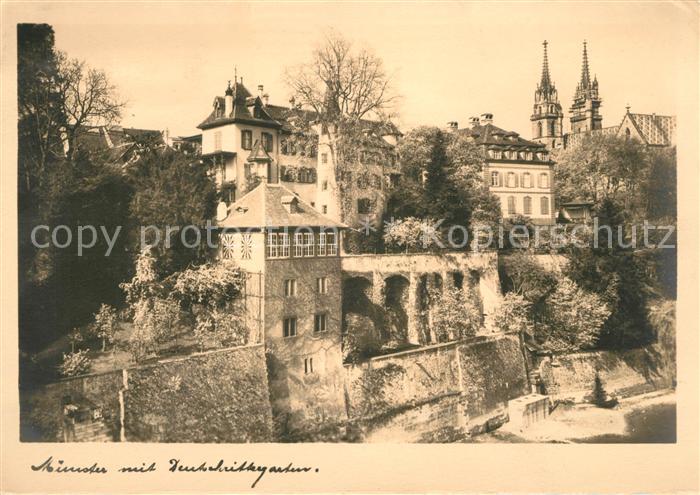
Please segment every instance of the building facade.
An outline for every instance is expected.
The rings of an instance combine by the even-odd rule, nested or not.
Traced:
[[[219,260],[241,268],[260,283],[257,287],[258,304],[246,304],[249,320],[259,319],[268,360],[268,377],[273,414],[278,428],[287,432],[303,429],[307,423],[318,424],[344,416],[343,371],[341,343],[342,297],[341,264],[339,248],[344,226],[321,214],[291,190],[281,184],[263,182],[233,204],[220,206],[217,216],[219,235]]]
[[[214,98],[212,113],[198,126],[202,131],[201,148],[203,161],[214,173],[223,198],[229,204],[236,201],[249,191],[260,181],[274,184],[281,183],[321,213],[337,221],[356,227],[365,217],[375,216],[383,210],[388,191],[396,181],[399,171],[393,151],[400,133],[394,126],[380,126],[366,120],[366,146],[356,164],[346,170],[339,171],[327,137],[320,125],[314,124],[315,116],[313,112],[302,109],[291,100],[289,107],[271,105],[262,85],[258,86],[258,95],[253,95],[240,81],[236,80],[233,85],[229,84],[223,97]]]
[[[493,115],[487,113],[478,118],[472,118],[470,128],[457,130],[467,136],[485,151],[486,163],[483,170],[484,178],[491,192],[499,198],[503,217],[510,218],[521,216],[527,217],[532,223],[547,225],[554,223],[553,198],[553,163],[549,157],[549,152],[545,144],[524,139],[518,133],[501,129],[493,124]]]

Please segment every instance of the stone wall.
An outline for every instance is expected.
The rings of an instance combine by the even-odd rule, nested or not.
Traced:
[[[482,431],[507,421],[507,401],[528,392],[527,371],[518,335],[500,335],[491,337],[478,337],[470,341],[441,344],[374,358],[358,365],[346,365],[346,399],[350,420],[360,425],[364,441],[392,441],[396,442],[441,441],[446,431],[452,431],[448,437],[467,435],[469,431]]]
[[[64,404],[78,404],[87,408],[100,410],[109,436],[113,440],[118,440],[120,431],[119,392],[122,387],[122,373],[120,369],[112,372],[88,375],[47,384],[35,389],[20,390],[20,441],[31,441],[54,442],[63,440],[64,428]]]
[[[272,423],[264,349],[261,345],[218,350],[103,374],[77,377],[46,385],[36,390],[22,390],[21,441],[63,441],[64,399],[70,397],[70,402],[100,409],[110,440],[119,441],[123,434],[125,441],[155,442],[263,442],[272,440]],[[120,391],[123,395],[123,423],[121,419]]]
[[[656,345],[644,348],[621,351],[598,351],[546,357],[536,357],[534,361],[541,377],[545,392],[555,399],[580,401],[592,391],[596,372],[598,372],[606,391],[624,397],[662,388],[674,386],[673,379],[675,373],[674,364],[664,362]]]

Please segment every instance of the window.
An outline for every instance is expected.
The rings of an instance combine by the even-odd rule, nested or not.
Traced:
[[[532,214],[532,201],[531,197],[527,196],[523,198],[523,210],[525,215],[529,215]]]
[[[288,233],[278,233],[279,251],[279,257],[289,257],[290,251],[290,239]]]
[[[541,173],[539,177],[539,187],[541,188],[545,188],[549,187],[549,177],[547,173]]]
[[[328,186],[328,181],[326,180],[325,179],[322,183],[322,189],[323,191],[327,190]]]
[[[241,241],[241,259],[251,259],[252,253],[252,245],[253,243],[251,234],[242,234]]]
[[[335,232],[327,232],[326,235],[326,254],[329,256],[333,256],[337,254],[337,236]]]
[[[545,215],[549,215],[549,199],[546,197],[541,197],[540,202],[540,206],[541,214]]]
[[[507,187],[517,187],[516,182],[516,177],[514,172],[508,172],[507,177]]]
[[[537,137],[542,137],[542,123],[541,121],[537,123]]]
[[[294,256],[297,257],[302,257],[303,253],[303,233],[298,233],[298,232],[294,234]]]
[[[549,124],[549,136],[554,136],[555,134],[555,123],[554,121],[550,121]]]
[[[280,151],[282,155],[287,155],[288,153],[288,142],[286,138],[284,139],[282,139],[280,143]]]
[[[286,279],[284,282],[284,293],[285,297],[293,297],[297,295],[296,288],[297,286],[296,279]]]
[[[327,164],[328,160],[328,156],[327,153],[322,153],[321,156],[321,163],[323,164]]]
[[[507,206],[508,214],[511,215],[515,215],[516,213],[516,208],[515,197],[511,196],[510,195],[507,199]]]
[[[495,171],[491,172],[491,185],[494,186],[498,186],[499,184],[499,172]]]
[[[305,358],[304,363],[304,368],[305,374],[308,374],[313,373],[313,358]]]
[[[317,253],[318,256],[325,256],[326,254],[326,235],[324,232],[320,232],[318,236],[318,240]]]
[[[322,212],[323,214],[327,214],[327,209],[328,211],[327,205],[322,205]]]
[[[241,147],[246,150],[251,150],[252,148],[252,131],[248,130],[242,130],[241,133]]]
[[[327,331],[326,330],[327,316],[326,314],[316,314],[314,318],[314,333],[318,333]]]
[[[297,317],[290,317],[283,320],[283,337],[292,337],[297,335]]]
[[[272,152],[273,150],[273,138],[272,134],[264,132],[261,135],[261,139],[263,147],[266,152]]]
[[[215,151],[220,151],[222,148],[222,135],[221,131],[215,131],[214,136],[214,147]]]
[[[303,255],[305,257],[310,257],[314,255],[314,237],[313,233],[307,233],[309,232],[303,234],[304,238]]]
[[[327,277],[321,277],[317,278],[317,293],[320,294],[327,294],[328,292],[328,288]]]
[[[371,213],[371,202],[369,198],[361,198],[357,200],[357,208],[358,214],[367,214]]]
[[[279,257],[279,242],[277,233],[267,233],[267,258],[275,258]]]

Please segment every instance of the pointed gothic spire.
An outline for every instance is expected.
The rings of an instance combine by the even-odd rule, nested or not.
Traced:
[[[583,46],[583,58],[581,78],[580,85],[583,89],[590,87],[590,75],[588,58],[587,49],[587,43],[584,39]]]
[[[540,86],[543,89],[548,88],[551,84],[551,80],[549,72],[547,48],[548,43],[545,39],[543,43],[544,51],[543,59],[542,72]]]

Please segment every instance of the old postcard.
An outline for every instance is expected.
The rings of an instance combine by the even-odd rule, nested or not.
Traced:
[[[79,492],[695,492],[698,488],[698,4],[693,2],[519,3],[2,2],[2,182],[4,207],[2,377],[2,489],[8,493]]]

